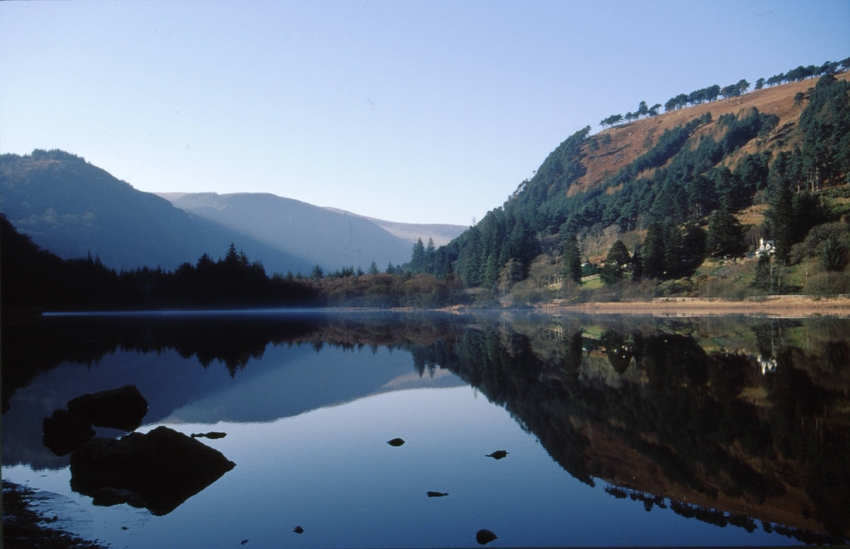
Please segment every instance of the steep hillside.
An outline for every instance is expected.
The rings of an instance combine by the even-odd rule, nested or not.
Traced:
[[[156,195],[139,191],[79,157],[60,151],[38,151],[22,156],[8,154],[0,156],[0,210],[19,231],[31,237],[34,243],[66,259],[96,255],[108,268],[129,269],[144,267],[173,269],[184,262],[193,263],[206,252],[215,259],[224,255],[231,242],[253,259],[261,259],[269,272],[289,270],[308,272],[312,265],[308,260],[277,249],[252,237],[182,211]]]
[[[354,215],[335,212],[295,200],[264,193],[244,193],[220,195],[214,193],[164,194],[162,196],[172,201],[175,206],[193,215],[221,225],[269,245],[280,251],[299,257],[328,271],[339,269],[344,266],[359,267],[366,271],[373,260],[381,270],[389,263],[400,264],[409,260],[412,246],[409,242],[393,235],[367,219]]]
[[[648,151],[664,131],[671,131],[676,127],[709,113],[714,121],[724,114],[738,115],[741,111],[754,108],[763,113],[776,115],[779,119],[774,133],[765,140],[750,141],[722,163],[732,168],[742,155],[760,152],[765,149],[775,151],[792,150],[794,145],[799,144],[799,134],[793,139],[781,139],[794,135],[792,130],[797,124],[805,105],[794,105],[794,96],[799,92],[804,93],[815,84],[811,79],[753,91],[744,95],[696,105],[613,127],[600,132],[594,136],[601,141],[607,135],[611,135],[611,143],[600,147],[598,151],[592,151],[588,143],[585,148],[587,173],[578,179],[570,188],[570,196],[593,189],[601,185],[610,177]],[[708,127],[694,133],[696,138],[709,133]],[[850,78],[850,73],[836,75],[841,81]]]
[[[691,276],[706,257],[740,256],[757,246],[759,237],[775,240],[778,263],[785,267],[818,255],[829,238],[838,252],[828,268],[837,269],[847,263],[839,257],[850,244],[846,227],[836,226],[822,232],[800,252],[792,256],[792,247],[804,240],[812,228],[842,217],[846,197],[836,189],[847,182],[850,165],[850,75],[826,73],[820,79],[793,77],[791,82],[746,93],[746,80],[720,94],[682,94],[668,102],[668,112],[661,114],[642,103],[643,114],[627,113],[628,122],[592,135],[590,125],[567,138],[547,157],[531,179],[523,181],[504,205],[489,212],[482,221],[445,247],[446,265],[452,265],[467,286],[509,291],[514,284],[533,276],[538,284],[558,284],[567,274],[566,266],[558,265],[563,246],[574,237],[569,278],[578,282],[581,261],[604,262],[616,240],[624,243],[605,283],[609,286],[624,280],[668,279]],[[758,283],[773,293],[777,286],[766,280]],[[624,118],[616,114],[602,122],[607,125]],[[759,225],[741,226],[740,220]]]

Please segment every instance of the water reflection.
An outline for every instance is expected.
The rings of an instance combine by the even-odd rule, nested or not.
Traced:
[[[28,463],[38,467],[62,467],[68,462],[43,456],[22,426],[27,413],[40,421],[46,412],[34,404],[37,395],[62,393],[46,379],[72,386],[82,366],[113,384],[144,371],[151,379],[138,384],[150,401],[152,421],[268,421],[376,393],[414,386],[416,380],[456,383],[455,375],[510,413],[570,475],[589,485],[601,484],[612,499],[630,499],[648,511],[661,508],[708,524],[774,531],[808,543],[846,541],[850,519],[850,348],[847,344],[850,322],[832,319],[780,320],[717,318],[681,320],[602,317],[564,319],[532,316],[366,315],[336,316],[316,314],[303,318],[270,315],[224,317],[47,319],[35,324],[4,327],[3,398],[4,413],[4,464]],[[320,361],[326,348],[359,352],[362,372]],[[403,372],[389,359],[391,351],[411,354],[415,372]],[[135,365],[110,364],[112,355],[139,351]],[[193,372],[170,357],[192,358],[203,367]],[[494,448],[490,456],[513,458],[510,452]]]
[[[822,533],[782,530],[807,542],[839,541],[850,525],[850,439],[848,435],[848,366],[846,362],[846,323],[839,321],[768,321],[760,323],[723,321],[649,324],[639,319],[604,322],[579,319],[560,323],[489,324],[464,332],[460,338],[413,350],[426,361],[448,368],[512,413],[518,422],[536,435],[553,458],[575,477],[592,485],[597,478],[613,485],[609,493],[643,501],[648,511],[662,496],[671,499],[671,508],[679,514],[723,526],[730,524],[754,530],[753,517]]]

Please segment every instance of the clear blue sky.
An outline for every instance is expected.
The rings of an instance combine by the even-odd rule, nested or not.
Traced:
[[[636,110],[639,102],[664,103],[672,96],[712,85],[765,78],[795,67],[850,57],[850,0],[784,1],[497,1],[354,1],[142,2],[0,2],[0,152],[26,154],[37,148],[59,148],[78,155],[144,191],[266,192],[394,221],[469,224],[497,206],[569,135],[612,114]]]

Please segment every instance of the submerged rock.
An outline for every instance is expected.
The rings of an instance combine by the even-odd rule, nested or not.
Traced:
[[[209,432],[207,433],[195,433],[191,434],[191,438],[200,438],[217,439],[224,438],[227,434],[223,432]]]
[[[432,491],[428,491],[427,494],[428,497],[444,497],[450,495],[447,493],[438,492]]]
[[[405,442],[403,439],[399,438],[395,438],[387,442],[390,446],[398,447],[404,444]]]
[[[94,497],[103,497],[103,488],[112,490],[121,495],[126,490],[139,496],[133,502],[141,503],[155,515],[164,515],[172,511],[190,497],[203,490],[236,465],[221,453],[183,434],[162,426],[146,434],[132,433],[118,440],[94,438],[71,455],[71,488],[76,492]],[[105,506],[125,502],[116,501]],[[105,492],[114,497],[115,492]]]
[[[145,507],[145,503],[142,497],[135,492],[128,490],[105,487],[97,490],[92,494],[93,498],[93,504],[97,506],[111,506],[125,503],[133,507],[141,508]]]
[[[485,456],[486,457],[490,457],[495,459],[498,460],[505,458],[508,454],[509,453],[503,450],[499,450]]]
[[[476,540],[479,544],[484,545],[496,539],[498,539],[496,535],[492,532],[486,529],[480,529],[476,534]]]
[[[127,385],[118,389],[103,391],[92,394],[85,394],[68,402],[68,410],[77,414],[90,424],[96,426],[119,429],[127,431],[133,431],[139,427],[148,410],[148,403],[134,385]]]
[[[43,418],[43,444],[57,456],[64,456],[79,448],[96,434],[87,421],[77,414],[64,410],[55,410],[50,418]]]

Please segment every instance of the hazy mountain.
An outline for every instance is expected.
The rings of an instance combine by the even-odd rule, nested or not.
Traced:
[[[411,243],[416,243],[418,239],[422,239],[423,243],[427,243],[431,238],[436,246],[441,246],[446,244],[464,232],[469,227],[465,226],[448,224],[418,224],[388,221],[361,215],[335,208],[325,208],[331,211],[363,218],[373,222],[390,233]]]
[[[19,231],[31,237],[34,243],[66,259],[96,254],[108,268],[129,269],[146,266],[172,269],[184,262],[194,263],[205,252],[215,260],[224,255],[231,241],[252,260],[261,260],[268,271],[308,271],[312,265],[310,261],[279,249],[251,237],[176,208],[166,200],[153,194],[139,191],[79,157],[60,151],[36,151],[29,155],[21,156],[10,154],[0,156],[0,210]]]
[[[410,261],[412,248],[410,241],[395,236],[372,221],[359,216],[334,211],[295,200],[264,193],[242,193],[221,195],[214,193],[162,193],[158,195],[169,200],[177,207],[189,213],[245,234],[287,253],[303,258],[312,264],[319,264],[326,270],[336,270],[344,266],[360,267],[366,270],[374,259],[380,269],[384,269],[388,263],[399,264]]]

